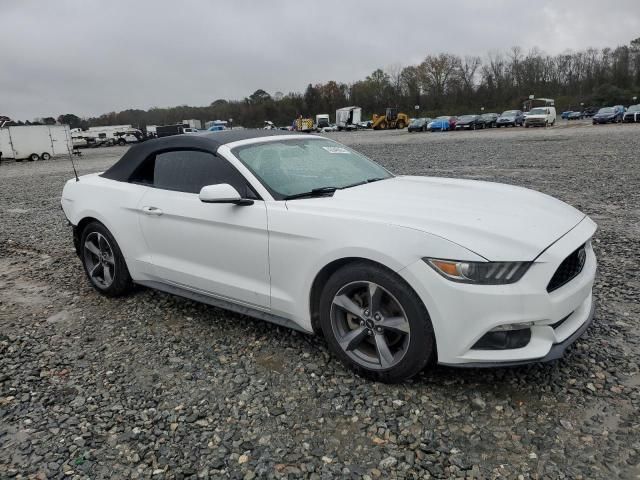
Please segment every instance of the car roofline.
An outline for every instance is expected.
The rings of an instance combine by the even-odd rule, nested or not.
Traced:
[[[280,135],[257,137],[250,138],[239,140],[221,145],[231,149],[241,146],[278,141],[284,141],[300,139],[306,138],[323,139],[332,140],[321,136],[309,134],[300,134],[296,135]]]

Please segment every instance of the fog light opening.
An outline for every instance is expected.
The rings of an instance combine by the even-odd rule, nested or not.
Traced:
[[[484,335],[473,345],[472,349],[481,350],[506,350],[522,348],[529,344],[531,337],[531,329],[527,327],[514,330],[507,330],[503,329],[499,330],[492,330]]]

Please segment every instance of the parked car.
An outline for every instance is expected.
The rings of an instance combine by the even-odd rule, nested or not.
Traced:
[[[366,120],[368,121],[362,121],[357,124],[357,128],[360,129],[371,129],[372,127],[372,121],[370,120]]]
[[[606,107],[602,108],[592,117],[592,121],[593,125],[599,124],[614,123],[619,123],[623,121],[624,111],[624,107],[618,106],[612,107]]]
[[[427,118],[417,118],[412,120],[409,124],[408,128],[408,132],[414,132],[421,131],[423,132],[427,130],[427,126],[431,119]]]
[[[451,129],[450,116],[441,116],[434,119],[427,124],[427,130],[431,132],[438,131],[447,131]]]
[[[561,118],[565,120],[568,120],[570,114],[574,112],[570,110],[566,110],[568,111],[563,111],[561,114]]]
[[[628,108],[623,117],[623,121],[628,123],[635,122],[639,122],[640,120],[640,104],[636,105],[632,105]]]
[[[594,116],[597,113],[599,109],[596,107],[590,106],[592,107],[588,107],[583,110],[583,114],[585,118],[589,118]]]
[[[497,120],[499,116],[497,113],[485,113],[480,116],[481,121],[484,123],[484,127],[492,128],[497,126]]]
[[[90,284],[102,295],[113,297],[127,294],[135,283],[325,337],[332,353],[360,375],[379,381],[398,382],[435,363],[472,367],[508,365],[555,360],[587,329],[593,318],[593,286],[597,262],[590,242],[597,225],[583,213],[547,195],[519,187],[479,181],[394,175],[353,149],[317,135],[261,130],[228,131],[166,137],[136,144],[107,171],[69,180],[62,191],[62,208],[72,228],[74,245]]]
[[[496,122],[496,127],[506,126],[522,126],[524,122],[524,113],[520,110],[507,110],[502,113],[498,118]]]
[[[551,106],[547,106],[543,107],[537,107],[530,110],[525,117],[524,124],[527,129],[530,126],[543,126],[545,127],[554,125],[556,120],[556,111],[555,107]]]
[[[462,115],[457,118],[457,121],[455,126],[455,130],[474,130],[484,128],[485,124],[479,115]]]
[[[331,124],[328,126],[322,127],[321,132],[325,133],[330,132],[337,132],[338,130],[338,129],[337,125],[333,124]]]

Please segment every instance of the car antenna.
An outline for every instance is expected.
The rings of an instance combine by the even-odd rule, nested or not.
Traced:
[[[79,178],[77,172],[73,159],[73,153],[69,146],[69,141],[67,141],[67,149],[69,157],[75,177],[76,182],[79,182]],[[65,130],[65,135],[67,135],[67,130]],[[71,141],[72,143],[72,138]]]

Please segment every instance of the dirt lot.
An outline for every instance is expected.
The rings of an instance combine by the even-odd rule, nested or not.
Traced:
[[[600,225],[594,243],[600,264],[595,293],[598,308],[594,324],[561,361],[554,364],[495,370],[461,370],[439,367],[397,387],[371,383],[354,376],[329,355],[323,340],[146,289],[119,301],[100,297],[89,286],[74,253],[59,201],[62,184],[72,175],[68,160],[0,164],[0,477],[23,478],[323,478],[558,478],[582,479],[640,478],[640,308],[639,304],[640,212],[640,125],[593,126],[581,122],[547,129],[516,129],[447,133],[367,132],[328,135],[360,149],[396,173],[472,178],[510,183],[540,190],[568,202],[590,215]],[[87,150],[78,161],[80,174],[103,170],[123,154],[124,148]]]

